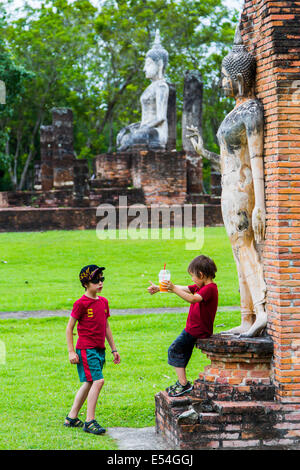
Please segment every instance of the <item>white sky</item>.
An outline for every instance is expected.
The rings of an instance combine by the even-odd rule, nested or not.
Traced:
[[[241,11],[242,7],[244,3],[244,0],[222,0],[224,4],[230,8],[235,8]],[[14,0],[12,3],[12,10],[21,6],[24,4],[24,0]],[[28,3],[35,7],[39,6],[42,2],[38,0],[28,0]],[[95,6],[99,6],[97,5],[101,4],[101,0],[91,0],[91,3]]]

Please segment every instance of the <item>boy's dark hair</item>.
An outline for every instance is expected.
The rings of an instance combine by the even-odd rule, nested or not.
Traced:
[[[217,268],[213,260],[206,256],[202,255],[200,255],[192,260],[189,265],[188,268],[188,272],[192,274],[196,274],[200,278],[199,274],[201,273],[206,277],[214,279],[215,277],[215,273],[217,272]]]

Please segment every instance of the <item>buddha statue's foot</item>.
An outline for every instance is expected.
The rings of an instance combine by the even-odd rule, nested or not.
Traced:
[[[250,325],[245,325],[241,324],[240,326],[236,327],[233,328],[229,330],[223,331],[219,334],[223,335],[236,335],[238,336],[244,333],[249,329]]]
[[[267,320],[266,315],[263,317],[258,317],[254,323],[249,330],[245,332],[240,335],[242,337],[255,337],[259,336],[267,325]]]

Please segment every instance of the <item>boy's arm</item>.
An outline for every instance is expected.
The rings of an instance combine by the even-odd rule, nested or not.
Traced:
[[[181,286],[174,285],[173,283],[169,281],[168,284],[168,288],[169,292],[173,292],[184,300],[192,304],[194,304],[203,300],[203,298],[198,294],[192,294],[188,288],[187,289],[182,289]]]
[[[116,364],[120,363],[120,356],[116,348],[113,337],[108,320],[107,319],[106,328],[106,338],[112,351],[114,358],[114,363]]]
[[[147,289],[150,294],[152,295],[160,291],[159,286],[158,286],[151,282],[153,281],[149,281],[151,284],[151,286]],[[176,286],[185,292],[188,293],[190,293],[188,286],[178,286],[180,285]]]
[[[67,323],[66,334],[67,344],[69,353],[69,357],[70,363],[74,364],[79,363],[79,358],[77,354],[74,349],[73,338],[73,331],[77,320],[75,318],[71,317],[70,318],[68,324]]]
[[[175,286],[177,287],[183,291],[190,294],[191,292],[188,287],[189,286],[185,286],[177,285]]]

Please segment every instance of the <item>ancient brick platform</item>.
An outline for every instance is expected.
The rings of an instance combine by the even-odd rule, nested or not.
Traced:
[[[131,186],[142,189],[146,204],[184,204],[187,197],[187,164],[185,152],[169,151],[134,150],[136,151],[118,152],[111,154],[102,154],[95,157],[94,164],[94,171],[96,178],[92,183],[93,187],[126,187]]]
[[[58,230],[96,229],[101,218],[97,216],[97,207],[58,207],[53,206],[35,207],[23,206],[21,207],[8,207],[0,208],[0,232],[35,231]],[[209,205],[204,205],[204,226],[211,226],[222,225],[222,218],[220,206],[211,204]],[[118,207],[116,204],[116,229],[119,229],[119,214]],[[112,200],[111,204],[117,203],[117,197],[114,193],[110,193]],[[150,215],[151,207],[146,206],[148,210],[149,228],[151,228],[151,220]],[[195,223],[195,205],[192,209],[193,223]],[[137,215],[127,217],[129,224]],[[174,220],[171,216],[170,223],[170,227],[173,227]],[[107,204],[107,199],[100,199],[102,203]],[[130,206],[126,206],[122,210],[128,210]],[[96,204],[98,200],[94,200],[90,202]]]
[[[208,339],[198,341],[197,345],[209,358],[211,362],[194,383],[194,390],[188,395],[176,398],[169,397],[166,392],[161,392],[156,395],[156,431],[164,436],[167,441],[176,449],[246,449],[285,448],[296,444],[294,438],[300,430],[300,406],[291,405],[287,406],[274,401],[275,391],[272,381],[271,361],[273,350],[273,342],[269,337],[255,338],[241,338],[225,335],[215,335]]]
[[[200,349],[210,359],[211,364],[205,367],[204,372],[199,374],[199,378],[195,381],[193,394],[204,399],[230,400],[235,401],[260,400],[274,400],[275,389],[271,379],[271,362],[273,351],[273,342],[269,337],[255,338],[238,338],[234,336],[224,335],[214,335],[211,338],[197,341],[196,347]]]
[[[155,396],[156,406],[156,432],[162,435],[174,449],[190,450],[220,449],[245,449],[249,450],[268,449],[286,449],[296,444],[292,438],[300,427],[300,406],[297,411],[293,405],[285,407],[281,404],[271,401],[264,402],[244,401],[212,401],[209,406],[200,399],[190,395],[183,398],[169,398],[166,392],[160,392]]]

